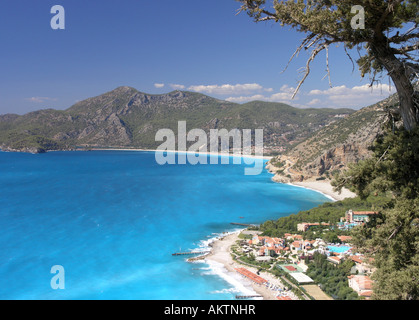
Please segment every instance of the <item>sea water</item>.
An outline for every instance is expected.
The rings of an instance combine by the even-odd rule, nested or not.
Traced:
[[[178,300],[235,299],[235,295],[251,293],[251,288],[241,282],[238,275],[226,273],[222,265],[215,263],[186,263],[186,256],[172,256],[173,252],[196,250],[206,247],[211,240],[224,232],[230,232],[237,228],[230,222],[259,223],[308,209],[330,200],[320,193],[271,181],[272,175],[265,170],[259,175],[247,177],[244,173],[245,164],[193,165],[157,165],[154,152],[114,151],[94,151],[90,152],[52,152],[44,154],[34,154],[0,152],[0,299],[143,299]],[[64,289],[53,289],[51,268],[57,265],[64,269]]]

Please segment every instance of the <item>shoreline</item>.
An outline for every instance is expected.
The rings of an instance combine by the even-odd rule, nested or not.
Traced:
[[[240,274],[234,269],[237,268],[244,267],[254,273],[257,273],[257,269],[239,263],[233,260],[230,248],[239,240],[238,236],[244,229],[238,231],[232,232],[223,237],[214,239],[210,245],[211,251],[198,259],[202,262],[207,263],[213,270],[215,265],[216,269],[218,265],[223,267],[225,276],[223,276],[219,273],[216,274],[229,282],[226,278],[230,275],[236,279],[239,279],[240,286],[232,284],[237,288],[243,288],[250,287],[256,294],[261,296],[263,300],[277,300],[276,293],[263,285],[259,285],[245,278],[235,276]],[[342,189],[341,193],[334,191],[332,186],[328,180],[318,180],[314,181],[310,181],[287,183],[286,184],[296,187],[307,189],[320,193],[333,201],[339,201],[348,198],[356,197],[356,194],[345,188]],[[268,273],[261,271],[260,276],[281,288],[282,285],[279,279]]]
[[[0,152],[16,152],[36,154],[41,153],[59,152],[76,151],[80,152],[109,151],[122,151],[145,152],[166,152],[175,153],[200,155],[221,156],[233,157],[244,158],[265,160],[269,161],[274,157],[272,156],[259,155],[247,154],[235,153],[213,152],[191,151],[168,150],[146,149],[134,149],[120,148],[122,149],[114,148],[99,148],[86,150],[84,149],[74,149],[52,150],[47,150],[43,152],[32,152],[28,150],[22,151],[23,150],[5,149],[0,148]]]
[[[312,181],[308,180],[308,181],[284,183],[295,187],[299,187],[318,192],[322,194],[328,198],[333,201],[339,201],[348,198],[352,198],[356,197],[356,194],[345,188],[342,189],[341,193],[334,191],[333,188],[328,180],[320,180]],[[194,154],[216,156],[223,156],[244,158],[266,160],[268,161],[273,158],[273,156],[249,155],[244,155],[232,153],[211,152],[191,151],[168,150],[146,149],[123,149],[106,148],[102,149],[95,149],[91,151],[123,151],[146,152],[169,152],[179,154],[179,153],[186,154]],[[269,172],[271,171],[267,168],[264,168]],[[275,182],[283,183],[285,182],[281,182],[273,180]]]
[[[343,200],[347,198],[353,198],[358,196],[347,188],[342,188],[341,192],[334,191],[330,179],[316,180],[316,177],[311,177],[306,180],[300,181],[293,181],[290,175],[286,176],[285,175],[288,171],[284,173],[278,173],[279,168],[275,167],[271,162],[268,162],[265,168],[273,175],[272,180],[273,182],[287,184],[291,186],[303,188],[318,192],[322,194],[333,201],[338,201]]]
[[[102,149],[93,149],[90,151],[123,151],[146,152],[167,152],[174,153],[191,154],[219,156],[224,156],[244,158],[248,158],[265,160],[269,160],[273,158],[273,156],[255,155],[249,154],[251,155],[236,153],[231,153],[213,152],[191,151],[168,150],[146,149],[120,149],[108,148],[104,148]]]
[[[243,267],[243,265],[233,260],[230,253],[230,247],[235,244],[236,241],[239,240],[238,236],[244,229],[238,231],[232,232],[221,238],[215,239],[212,243],[211,248],[211,252],[200,261],[207,264],[212,268],[223,268],[224,277],[217,273],[228,282],[232,284],[242,292],[246,290],[248,295],[252,295],[256,294],[261,296],[263,300],[277,300],[274,292],[263,285],[259,285],[245,278],[238,273],[235,268]],[[273,283],[280,280],[278,279],[273,279],[273,276],[262,271],[260,276]],[[245,268],[255,273],[257,272],[256,268],[245,266]]]
[[[333,190],[333,186],[329,183],[331,181],[322,180],[318,181],[308,181],[298,182],[286,183],[289,185],[293,186],[307,189],[321,193],[330,199],[334,201],[338,201],[343,200],[347,198],[353,198],[357,196],[356,194],[346,188],[342,188],[342,190],[340,193]]]

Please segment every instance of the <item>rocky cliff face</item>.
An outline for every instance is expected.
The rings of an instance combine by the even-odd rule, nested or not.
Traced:
[[[327,172],[331,172],[340,171],[343,169],[347,168],[347,164],[356,162],[360,160],[364,159],[370,155],[370,153],[368,149],[368,145],[364,144],[353,143],[342,144],[334,148],[329,149],[323,154],[316,159],[311,163],[307,164],[303,169],[303,176],[321,176]]]
[[[362,109],[337,122],[327,126],[318,131],[306,140],[299,144],[289,151],[271,160],[269,168],[271,172],[276,173],[275,177],[276,181],[288,182],[315,179],[325,179],[331,177],[334,173],[346,169],[350,163],[355,163],[368,157],[371,155],[370,148],[377,136],[383,132],[383,125],[387,121],[389,108],[393,107],[397,102],[394,95],[374,105]]]

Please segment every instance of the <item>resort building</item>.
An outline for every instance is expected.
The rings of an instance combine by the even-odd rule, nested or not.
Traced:
[[[287,240],[301,240],[303,239],[302,235],[295,234],[293,235],[289,233],[285,233],[284,236]]]
[[[320,226],[320,225],[324,226],[328,226],[331,224],[323,222],[319,223],[304,223],[306,222],[298,224],[297,225],[297,230],[302,232],[306,232],[310,227],[316,226]]]
[[[295,241],[290,244],[290,249],[292,252],[294,254],[301,250],[303,246],[301,241]]]
[[[355,270],[358,271],[358,274],[369,274],[373,273],[373,269],[369,264],[365,262],[365,259],[363,255],[353,255],[349,258],[351,258],[351,260],[355,262]]]
[[[338,236],[338,238],[341,242],[345,243],[350,242],[351,239],[352,241],[352,237],[350,236]]]
[[[262,244],[263,237],[256,235],[255,235],[252,237],[251,244],[256,245],[260,244],[261,242]]]
[[[348,276],[349,287],[351,287],[354,291],[358,293],[359,296],[362,296],[368,299],[371,297],[372,293],[372,288],[373,282],[368,276],[362,275],[350,275],[352,276]]]
[[[268,247],[264,246],[260,248],[258,254],[260,256],[273,256],[278,255],[285,249],[281,248],[273,247]]]
[[[329,256],[328,258],[327,256],[327,261],[328,261],[336,265],[339,264],[340,264],[341,260],[341,258],[337,256]]]
[[[316,252],[327,256],[327,261],[336,267],[347,260],[351,260],[356,263],[351,269],[351,276],[348,277],[348,284],[358,295],[369,299],[372,294],[372,282],[368,275],[371,275],[374,271],[371,266],[371,259],[357,253],[356,248],[353,248],[351,243],[352,237],[345,235],[338,236],[341,243],[330,243],[319,237],[314,240],[307,240],[300,234],[285,233],[283,238],[278,238],[253,234],[252,240],[243,241],[239,242],[243,253],[248,255],[253,254],[256,261],[270,264],[272,268],[276,267],[285,272],[291,277],[300,285],[313,283],[314,281],[305,274],[308,269],[309,262],[313,257]],[[369,220],[371,216],[378,213],[371,211],[355,211],[349,210],[341,220],[341,225],[358,225]],[[303,232],[313,226],[330,225],[323,223],[300,223],[297,228]],[[257,283],[262,284],[262,280],[249,273],[247,273],[242,269],[235,269],[241,274],[251,279]]]
[[[356,211],[348,210],[345,214],[345,218],[348,224],[349,223],[361,223],[368,222],[371,216],[374,215],[378,214],[378,212],[372,211]]]
[[[274,248],[284,247],[285,242],[284,241],[283,239],[279,238],[270,238],[272,237],[254,235],[250,243],[250,241],[249,240],[249,244],[266,246],[267,247],[276,247]]]

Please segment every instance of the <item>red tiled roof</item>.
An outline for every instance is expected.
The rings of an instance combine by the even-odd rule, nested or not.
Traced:
[[[268,281],[259,276],[244,268],[235,268],[235,270],[248,278],[253,281],[259,284],[262,284],[268,282]]]
[[[369,277],[368,279],[366,279],[362,282],[361,282],[363,285],[363,289],[366,290],[371,290],[372,288],[373,283],[371,279],[370,281]]]
[[[302,244],[298,241],[295,241],[291,244],[295,247],[300,247],[301,245]]]
[[[350,236],[338,236],[339,239],[344,242],[347,241],[348,241],[352,240],[352,237]]]
[[[360,290],[370,290],[372,289],[373,281],[367,276],[358,275],[351,278],[352,279],[358,283],[358,288],[359,286]]]
[[[341,259],[338,257],[334,256],[330,256],[329,258],[338,262],[340,262]]]
[[[353,215],[373,215],[378,214],[378,212],[372,211],[353,211]]]
[[[359,256],[351,256],[351,260],[352,260],[357,263],[362,263],[363,262]]]

